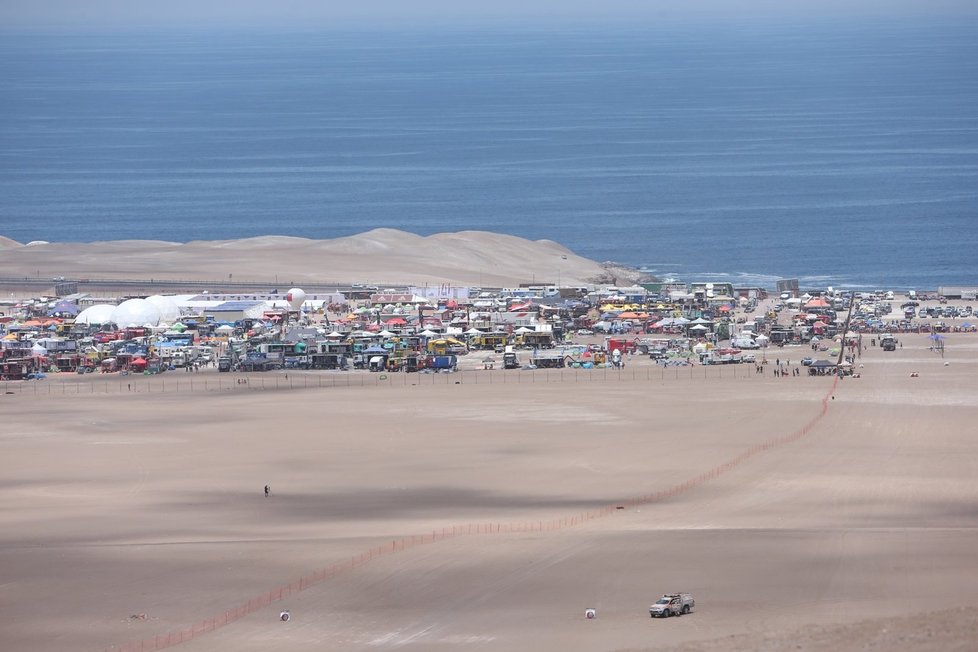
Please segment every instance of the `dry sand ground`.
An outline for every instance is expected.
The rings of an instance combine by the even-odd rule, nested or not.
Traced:
[[[832,378],[755,376],[750,366],[660,372],[635,359],[621,376],[602,372],[478,371],[455,375],[368,377],[367,386],[260,391],[228,374],[196,374],[192,393],[185,373],[152,378],[51,377],[40,391],[0,395],[3,427],[0,431],[0,646],[5,650],[97,650],[189,627],[314,572],[407,537],[475,524],[531,524],[567,518],[680,485],[759,446],[797,433],[815,418],[808,434],[752,455],[718,476],[658,502],[636,505],[569,527],[545,531],[473,534],[420,544],[363,563],[179,646],[187,650],[686,650],[974,650],[978,622],[978,337],[949,335],[946,367],[923,335],[907,336],[898,352],[866,351],[861,378],[841,380],[832,397]],[[699,602],[696,614],[652,621],[645,610],[659,593],[691,590]],[[291,622],[277,620],[282,608],[291,610]],[[598,609],[596,620],[583,619],[587,607]]]

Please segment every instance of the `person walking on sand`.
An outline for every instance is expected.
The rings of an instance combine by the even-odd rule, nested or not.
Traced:
[[[269,497],[270,493],[270,486],[266,484],[264,487],[264,494],[266,498]]]

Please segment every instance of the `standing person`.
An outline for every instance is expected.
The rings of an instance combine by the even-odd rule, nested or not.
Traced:
[[[266,498],[269,497],[270,493],[270,487],[267,483],[264,487],[264,494]]]

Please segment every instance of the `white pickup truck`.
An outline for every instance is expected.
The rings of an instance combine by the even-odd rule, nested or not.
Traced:
[[[687,593],[672,593],[665,594],[658,600],[650,606],[649,611],[650,617],[663,617],[678,616],[690,613],[695,607],[695,601],[691,594]]]

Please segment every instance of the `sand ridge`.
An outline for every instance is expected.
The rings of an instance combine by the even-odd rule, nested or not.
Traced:
[[[466,231],[423,236],[392,229],[376,229],[356,235],[324,241],[286,236],[266,236],[234,240],[178,242],[131,240],[84,243],[48,243],[25,246],[4,238],[0,243],[0,276],[15,277],[26,276],[113,279],[127,278],[152,279],[258,280],[300,284],[304,281],[350,282],[421,285],[451,283],[481,286],[513,286],[523,283],[582,285],[607,275],[605,266],[579,256],[551,240],[532,241],[513,236],[479,231]]]

